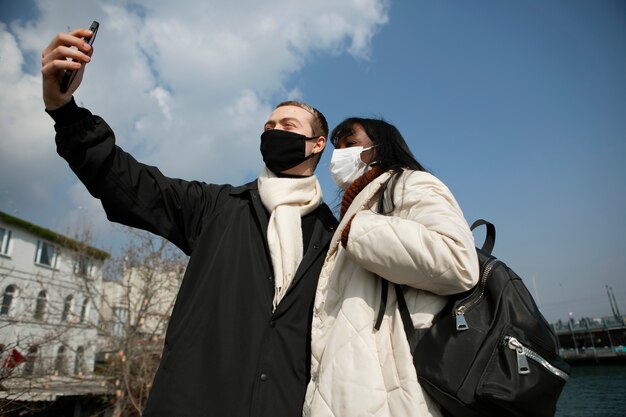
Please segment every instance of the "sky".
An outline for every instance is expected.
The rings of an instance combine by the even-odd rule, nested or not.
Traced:
[[[605,0],[491,1],[288,0],[258,1],[73,0],[0,0],[0,210],[61,233],[71,234],[87,226],[95,235],[94,245],[114,253],[124,239],[123,231],[109,224],[99,204],[84,189],[55,150],[53,121],[45,114],[41,95],[40,54],[56,33],[100,21],[93,59],[75,96],[78,103],[104,118],[114,128],[118,144],[143,162],[159,167],[168,176],[218,183],[242,184],[255,178],[263,167],[258,145],[262,126],[275,104],[288,98],[308,102],[325,113],[331,127],[350,116],[381,117],[397,126],[419,161],[451,188],[469,223],[483,217],[497,225],[496,255],[521,276],[548,320],[611,315],[606,286],[612,288],[622,314],[626,312],[626,165],[622,161],[626,155],[626,2]],[[328,148],[317,171],[327,203],[334,208],[341,195],[327,173],[332,147]],[[484,232],[476,231],[477,246],[481,246]]]

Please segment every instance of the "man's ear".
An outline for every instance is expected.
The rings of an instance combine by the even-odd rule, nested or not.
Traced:
[[[312,150],[315,153],[320,153],[325,149],[326,143],[326,137],[324,136],[319,136]]]

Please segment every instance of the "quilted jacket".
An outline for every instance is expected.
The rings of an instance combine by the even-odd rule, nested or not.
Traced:
[[[323,416],[343,417],[372,416],[440,416],[439,407],[420,389],[400,315],[396,305],[395,292],[390,288],[386,310],[380,330],[373,329],[381,299],[380,275],[395,284],[405,285],[405,296],[415,328],[430,327],[433,317],[445,306],[447,295],[471,289],[478,281],[479,267],[472,234],[458,204],[446,186],[430,173],[404,170],[397,181],[393,195],[394,209],[390,215],[377,214],[378,191],[390,174],[386,173],[375,179],[356,196],[334,235],[318,282],[312,325],[312,368],[303,411],[304,416],[318,417]],[[341,232],[352,217],[346,249],[340,244]],[[386,190],[385,205],[390,208],[391,194]]]

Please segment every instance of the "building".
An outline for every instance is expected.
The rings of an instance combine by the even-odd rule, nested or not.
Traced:
[[[100,313],[104,322],[102,338],[103,350],[106,350],[107,338],[119,339],[127,337],[131,327],[137,338],[147,340],[163,339],[182,277],[184,273],[184,263],[168,265],[154,265],[150,268],[143,266],[134,266],[126,268],[123,272],[121,280],[104,279]]]
[[[614,314],[610,317],[596,318],[585,317],[578,320],[572,318],[564,322],[560,320],[551,325],[558,339],[561,357],[570,363],[626,363],[626,316]]]
[[[81,395],[103,390],[95,387],[105,385],[95,383],[91,390],[89,384],[94,383],[93,372],[98,343],[98,326],[103,264],[110,254],[8,214],[0,211],[0,342],[2,366],[0,398],[16,398],[21,401],[54,401],[59,396]]]

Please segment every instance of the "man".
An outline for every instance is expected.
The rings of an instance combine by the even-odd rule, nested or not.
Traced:
[[[191,257],[177,298],[168,329],[162,358],[143,416],[300,416],[309,375],[311,310],[318,277],[337,221],[321,199],[321,189],[313,172],[325,146],[328,128],[323,115],[305,104],[294,102],[281,103],[270,116],[261,139],[261,150],[266,166],[257,181],[238,187],[167,178],[157,168],[141,164],[115,145],[114,133],[103,120],[75,104],[71,96],[80,83],[92,50],[80,37],[90,37],[89,31],[81,29],[57,35],[42,54],[43,96],[46,110],[55,121],[57,150],[93,196],[100,199],[109,220],[144,229],[167,238]],[[80,71],[66,94],[60,93],[60,79],[67,68]]]

